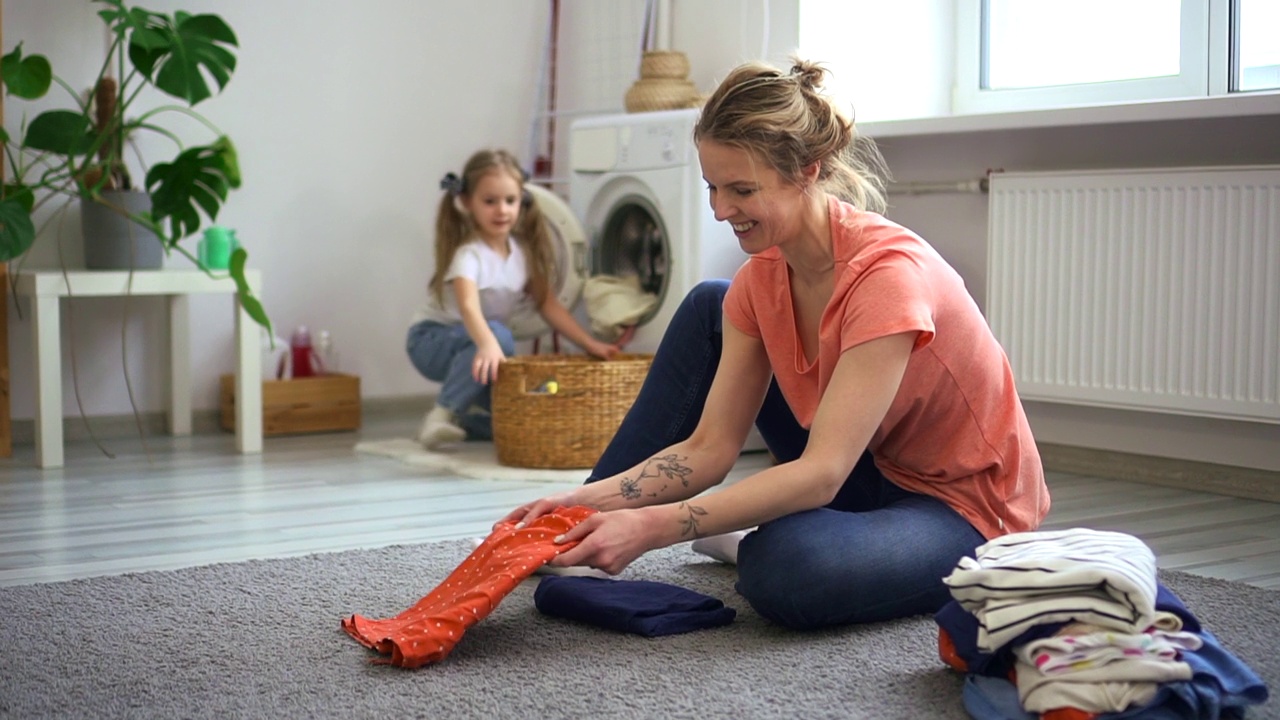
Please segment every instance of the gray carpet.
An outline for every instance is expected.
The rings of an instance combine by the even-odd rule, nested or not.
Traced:
[[[766,624],[732,590],[734,571],[678,546],[643,556],[623,576],[671,582],[719,597],[739,611],[737,621],[724,628],[656,639],[614,633],[540,615],[532,604],[536,579],[524,582],[491,616],[472,628],[445,662],[411,671],[368,663],[373,654],[340,631],[339,619],[353,612],[376,618],[397,614],[436,586],[471,550],[466,540],[0,588],[0,717],[65,717],[270,717],[293,718],[617,717],[698,718],[722,717],[963,718],[959,678],[936,659],[936,626],[926,617],[820,633],[789,633]],[[1162,578],[1227,646],[1259,673],[1274,691],[1280,690],[1280,592],[1165,571]],[[1280,717],[1276,700],[1251,712],[1250,717]]]

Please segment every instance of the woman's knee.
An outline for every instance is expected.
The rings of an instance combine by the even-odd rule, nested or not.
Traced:
[[[724,298],[728,290],[730,281],[721,279],[711,279],[698,282],[687,294],[682,303],[702,314],[713,311],[717,316],[721,311]]]
[[[942,579],[968,547],[966,542],[955,542],[951,552],[944,552],[941,546],[951,547],[956,538],[938,537],[924,543],[914,543],[889,531],[851,513],[822,509],[792,515],[767,523],[740,542],[738,558],[738,592],[767,620],[797,630],[878,621],[936,611],[951,598]],[[853,533],[845,523],[858,523]],[[908,532],[928,531],[917,526]]]
[[[695,285],[682,299],[664,334],[664,339],[671,337],[685,337],[691,334],[709,335],[722,333],[722,312],[723,300],[729,286],[729,280],[704,280]]]
[[[831,587],[839,570],[833,566],[832,547],[822,547],[794,534],[786,526],[787,517],[765,525],[745,537],[739,545],[737,562],[738,574],[737,590],[759,614],[774,623],[794,630],[808,630],[840,623],[833,615],[821,589]]]

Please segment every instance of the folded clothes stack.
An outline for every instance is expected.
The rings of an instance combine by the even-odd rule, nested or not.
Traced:
[[[1141,540],[1126,534],[1085,529],[1009,534],[978,547],[975,558],[963,558],[946,580],[954,599],[937,613],[940,657],[950,666],[967,674],[964,692],[965,708],[973,718],[1008,720],[1112,720],[1147,717],[1198,719],[1241,716],[1245,707],[1266,702],[1268,689],[1249,667],[1225,649],[1173,592],[1158,583],[1154,554]]]

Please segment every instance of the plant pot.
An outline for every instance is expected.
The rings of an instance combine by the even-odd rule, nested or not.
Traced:
[[[87,269],[98,270],[159,269],[163,266],[164,249],[160,239],[149,229],[130,220],[121,210],[131,213],[149,212],[151,208],[150,196],[142,191],[130,190],[126,191],[102,191],[102,197],[105,202],[81,202],[81,217],[85,265]]]

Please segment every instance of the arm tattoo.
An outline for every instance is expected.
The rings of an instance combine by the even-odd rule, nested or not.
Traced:
[[[700,519],[708,514],[706,510],[699,506],[693,505],[683,501],[679,506],[680,509],[687,511],[688,515],[685,519],[681,520],[682,529],[681,536],[686,537],[691,536],[695,538],[703,537],[699,530]]]
[[[688,476],[694,471],[682,462],[687,458],[672,454],[661,456],[656,456],[647,460],[636,477],[625,477],[621,479],[619,496],[631,501],[640,498],[644,493],[641,488],[641,483],[647,479],[662,478],[669,480],[679,480],[684,487],[689,487]],[[669,486],[664,483],[661,487],[647,494],[651,497],[656,497]]]

